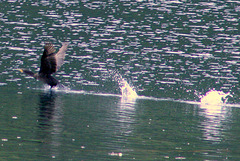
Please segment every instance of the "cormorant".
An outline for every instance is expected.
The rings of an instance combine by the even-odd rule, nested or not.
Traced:
[[[45,44],[43,54],[41,58],[41,63],[40,70],[38,73],[34,73],[31,71],[24,69],[17,69],[21,72],[26,74],[51,86],[51,88],[55,86],[57,86],[57,84],[59,84],[58,80],[52,76],[51,75],[57,71],[64,63],[65,54],[69,43],[67,42],[62,43],[62,46],[56,54],[55,51],[56,51],[52,43],[49,42]]]

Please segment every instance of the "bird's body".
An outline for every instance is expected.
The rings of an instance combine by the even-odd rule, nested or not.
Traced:
[[[69,43],[66,43],[66,42],[62,44],[62,46],[56,54],[55,51],[56,51],[55,49],[51,43],[46,43],[44,47],[44,51],[42,56],[41,59],[41,63],[40,70],[39,72],[34,74],[34,73],[28,70],[24,69],[20,69],[18,70],[38,80],[42,81],[42,82],[51,86],[51,88],[58,85],[59,84],[58,80],[53,77],[52,74],[54,73],[63,65],[66,51]]]

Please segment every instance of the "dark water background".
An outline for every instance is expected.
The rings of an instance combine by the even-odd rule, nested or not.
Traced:
[[[239,27],[240,2],[231,0],[223,1],[187,1],[150,0],[92,1],[85,0],[79,1],[49,1],[29,2],[13,0],[0,2],[1,9],[0,14],[0,94],[0,160],[143,160],[240,160],[239,135],[240,131],[239,108],[240,101],[239,82]],[[70,45],[67,54],[65,63],[55,77],[71,90],[49,92],[41,83],[20,73],[15,69],[26,68],[36,72],[39,70],[39,59],[43,50],[43,46],[45,41],[51,41],[57,48],[61,47],[61,42],[68,41]],[[213,89],[231,94],[227,106],[208,106],[203,108],[199,103],[200,96]],[[145,96],[134,100],[126,100],[122,98],[118,83],[112,77],[112,71],[118,71],[136,90],[139,96]]]

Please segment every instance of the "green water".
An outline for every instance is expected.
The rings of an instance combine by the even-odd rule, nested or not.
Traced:
[[[0,160],[148,160],[240,160],[239,145],[240,122],[239,117],[240,113],[239,72],[239,15],[240,9],[238,1],[149,1],[145,0],[99,1],[49,1],[29,2],[13,0],[0,2],[1,9],[0,14],[0,95]],[[22,68],[30,69],[35,72],[39,71],[39,59],[43,51],[45,41],[51,41],[58,49],[63,41],[69,41],[70,45],[66,56],[65,63],[54,76],[69,90],[55,90],[51,91],[40,82],[20,73],[15,69]],[[226,104],[214,105],[200,105],[201,96],[212,89],[231,94]],[[139,97],[135,99],[122,98],[119,84],[113,76],[116,71],[119,77],[125,78],[136,91]]]

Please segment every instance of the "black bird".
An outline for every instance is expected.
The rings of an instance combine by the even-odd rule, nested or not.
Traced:
[[[51,86],[51,88],[58,85],[59,83],[57,79],[52,76],[51,75],[57,71],[64,63],[65,54],[69,43],[67,42],[62,43],[62,46],[56,54],[55,51],[56,51],[55,49],[53,45],[53,44],[48,42],[48,43],[45,44],[43,54],[41,58],[41,63],[40,70],[38,73],[34,73],[31,71],[24,69],[17,69],[21,72],[26,74]]]

